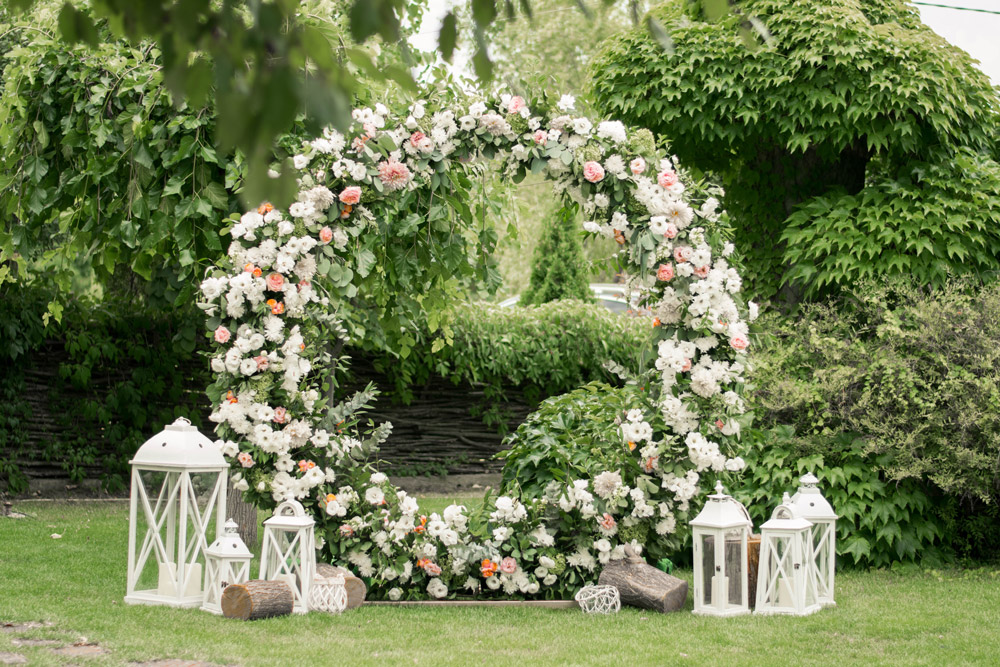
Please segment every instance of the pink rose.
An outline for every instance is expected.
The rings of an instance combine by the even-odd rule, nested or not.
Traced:
[[[442,570],[440,566],[432,562],[428,562],[424,567],[425,572],[433,577],[435,577],[441,574]]]
[[[533,135],[533,139],[535,143],[544,146],[547,142],[548,136],[546,131],[540,129],[535,131]]]
[[[404,188],[411,179],[411,173],[406,165],[391,157],[389,160],[383,161],[378,164],[379,177],[384,186],[391,191],[398,190]]]
[[[214,333],[214,338],[216,342],[224,344],[230,340],[231,334],[229,330],[223,326],[219,326]]]
[[[284,423],[288,420],[288,416],[287,411],[285,407],[278,407],[274,409],[273,421],[280,424]]]
[[[707,265],[705,265],[700,267],[695,268],[693,272],[697,277],[701,278],[705,278],[709,275],[710,267]]]
[[[374,138],[377,133],[377,129],[373,122],[365,122],[362,126],[366,134],[368,139]]]
[[[741,334],[738,334],[732,337],[731,337],[729,342],[732,348],[738,351],[743,351],[748,347],[749,343],[748,339]]]
[[[331,228],[326,226],[321,229],[319,233],[319,237],[322,243],[327,244],[332,240],[333,236],[333,232]]]
[[[613,516],[609,513],[604,513],[602,519],[599,523],[600,527],[605,530],[609,531],[615,528],[617,524]]]
[[[690,359],[685,359],[683,364],[682,367],[681,371],[684,372],[690,371],[691,367],[692,367],[692,363]]]
[[[630,162],[630,169],[633,175],[639,175],[643,173],[646,169],[646,162],[642,157],[638,157]]]
[[[688,261],[692,252],[692,248],[685,246],[679,246],[674,249],[674,256],[675,260],[679,263],[683,263]]]
[[[672,264],[662,264],[658,266],[657,276],[657,280],[664,282],[670,281],[674,276],[674,268]]]
[[[519,96],[513,96],[508,105],[508,113],[518,113],[521,109],[525,107],[525,102],[523,98]]]
[[[281,291],[284,284],[284,278],[282,274],[278,273],[270,273],[266,279],[267,289],[271,291]]]
[[[358,186],[349,186],[343,190],[339,196],[339,199],[342,204],[353,205],[360,203],[361,193],[361,188]]]
[[[246,452],[240,452],[237,457],[240,464],[245,468],[251,468],[254,464],[253,458]]]
[[[721,419],[717,419],[715,423],[718,429],[720,429],[720,430],[724,428],[724,423]]]
[[[508,556],[508,557],[503,558],[500,564],[500,570],[505,573],[509,574],[513,574],[517,568],[517,564],[514,558]]]
[[[426,136],[424,133],[418,130],[412,133],[410,139],[411,144],[416,147]]]
[[[673,223],[666,223],[665,228],[666,230],[664,234],[664,238],[672,239],[676,237],[678,233],[678,227]]]
[[[266,370],[269,365],[269,358],[265,355],[254,356],[253,359],[257,365],[257,370]]]
[[[351,537],[354,533],[354,529],[351,525],[347,524],[342,524],[339,529],[341,536],[347,537]]]
[[[584,178],[591,183],[596,183],[602,180],[605,175],[604,169],[600,163],[595,161],[589,161],[585,163],[583,168]]]
[[[678,178],[675,172],[671,170],[667,170],[658,174],[658,184],[663,188],[670,188],[678,182]]]

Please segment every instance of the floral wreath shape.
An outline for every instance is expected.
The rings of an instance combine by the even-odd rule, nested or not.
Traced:
[[[209,331],[216,344],[210,362],[216,379],[209,388],[220,449],[234,463],[233,486],[261,506],[296,497],[316,519],[319,557],[349,563],[368,583],[372,598],[442,598],[464,594],[565,597],[595,580],[597,564],[622,557],[626,543],[640,552],[646,542],[673,536],[705,474],[742,470],[743,460],[725,456],[749,419],[741,396],[749,328],[757,306],[742,302],[740,273],[730,264],[729,226],[711,187],[697,184],[656,146],[649,130],[629,131],[620,121],[593,122],[573,114],[575,99],[564,95],[550,111],[534,114],[522,97],[505,95],[496,100],[433,110],[423,101],[412,104],[402,122],[394,122],[384,105],[355,110],[348,135],[328,129],[293,158],[301,192],[285,214],[267,203],[233,221],[229,251],[201,284]],[[351,243],[378,219],[385,202],[408,191],[440,186],[440,174],[483,155],[495,156],[511,175],[541,170],[560,192],[582,205],[585,231],[616,239],[630,290],[651,313],[657,361],[642,381],[649,385],[645,405],[622,410],[616,423],[631,464],[589,478],[550,483],[541,498],[488,497],[479,510],[451,504],[442,514],[421,515],[416,499],[391,485],[386,475],[357,460],[386,438],[392,426],[382,425],[362,437],[354,416],[372,395],[364,392],[329,409],[319,390],[324,365],[332,363],[315,322],[330,315],[335,306],[324,286],[359,262]]]

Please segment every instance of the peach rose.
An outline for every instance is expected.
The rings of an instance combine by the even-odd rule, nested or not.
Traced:
[[[342,191],[339,196],[340,202],[349,205],[354,205],[360,203],[361,193],[361,188],[358,186],[349,186]]]
[[[630,169],[633,175],[639,175],[643,173],[646,169],[646,162],[642,157],[638,157],[630,162]]]
[[[672,264],[662,264],[658,266],[657,276],[657,280],[667,282],[671,280],[674,276],[674,268]]]
[[[666,232],[665,230],[664,236],[665,238],[672,239],[676,237],[678,233],[678,227],[673,223],[667,223],[665,226]]]
[[[251,468],[254,464],[253,459],[249,453],[245,452],[240,452],[237,457],[238,460],[242,467],[247,468]]]
[[[670,188],[678,182],[677,174],[671,170],[667,170],[658,174],[658,184],[663,188]]]
[[[228,342],[231,336],[231,332],[227,328],[223,326],[219,326],[214,333],[214,338],[216,342],[224,344]]]
[[[613,516],[609,513],[604,513],[602,518],[599,522],[600,527],[605,530],[609,531],[615,528],[617,524]]]
[[[284,284],[284,278],[282,274],[278,273],[270,273],[266,279],[267,289],[271,291],[281,291]]]
[[[508,105],[508,113],[518,113],[521,109],[525,107],[525,103],[524,99],[520,96],[513,96]]]
[[[517,568],[517,564],[514,558],[508,556],[508,557],[503,558],[500,564],[500,570],[505,573],[510,574],[514,573]]]
[[[595,183],[599,182],[604,179],[605,173],[604,168],[599,162],[593,161],[589,161],[584,164],[583,171],[584,177],[588,182]]]
[[[274,409],[273,422],[281,424],[288,422],[288,415],[286,407],[278,407]]]
[[[685,246],[680,246],[674,249],[674,256],[675,260],[679,263],[683,263],[688,261],[692,252],[692,248]]]
[[[741,334],[738,334],[732,337],[731,337],[729,342],[732,348],[738,351],[743,351],[748,347],[749,343],[748,339]]]
[[[533,139],[536,144],[544,146],[547,142],[548,136],[546,131],[540,129],[535,131],[533,135]]]
[[[333,232],[331,228],[326,226],[321,229],[319,233],[319,237],[322,243],[327,244],[333,239]]]
[[[705,278],[709,275],[710,267],[707,265],[705,265],[700,267],[695,268],[693,272],[697,277],[701,278]]]

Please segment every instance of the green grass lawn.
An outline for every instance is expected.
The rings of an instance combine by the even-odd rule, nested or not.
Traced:
[[[0,653],[19,653],[33,665],[106,664],[173,658],[242,665],[373,664],[542,664],[647,665],[920,664],[933,665],[996,664],[1000,658],[1000,570],[925,572],[842,572],[837,579],[838,606],[805,618],[766,617],[706,618],[683,612],[666,616],[630,608],[610,617],[587,616],[578,611],[519,608],[430,608],[366,607],[337,616],[315,613],[248,623],[216,617],[199,611],[125,605],[127,503],[52,503],[14,505],[31,518],[18,520],[0,519],[0,622],[46,621],[52,626],[15,632],[0,631]],[[47,647],[14,646],[15,637],[50,638],[70,644],[83,638],[101,645],[109,653],[91,658],[58,657]],[[450,500],[438,498],[426,502],[430,510],[441,510]]]

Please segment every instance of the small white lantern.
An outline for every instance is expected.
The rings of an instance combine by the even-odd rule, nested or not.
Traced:
[[[199,607],[203,601],[203,564],[208,534],[214,538],[221,534],[225,508],[228,464],[217,446],[184,418],[180,418],[143,444],[132,459],[127,594],[124,601],[131,604],[160,604],[178,607]],[[141,545],[137,546],[141,522],[143,535]]]
[[[819,481],[814,475],[808,473],[800,479],[801,485],[791,499],[792,508],[800,516],[813,523],[812,538],[814,557],[812,561],[817,584],[817,599],[821,606],[835,606],[834,591],[836,547],[836,521],[838,517],[830,504],[821,494],[817,486]]]
[[[309,611],[309,593],[316,573],[314,520],[306,514],[302,504],[295,500],[288,500],[278,505],[272,517],[264,521],[264,530],[260,568],[260,578],[267,580],[282,580],[289,584],[293,595],[293,613],[305,613]]]
[[[694,614],[733,616],[749,613],[747,560],[748,538],[753,525],[744,505],[724,493],[721,482],[716,482],[716,494],[708,496],[708,501],[697,517],[692,521],[694,550]]]
[[[817,612],[820,608],[817,599],[816,579],[812,565],[812,523],[796,515],[790,504],[790,499],[786,493],[781,504],[774,511],[771,519],[761,526],[761,546],[757,584],[756,614],[785,614],[802,616]]]
[[[250,577],[250,565],[252,554],[238,534],[238,524],[230,518],[225,525],[225,532],[206,549],[206,584],[203,603],[200,609],[216,614],[222,614],[221,602],[222,592],[229,585],[247,582]]]

